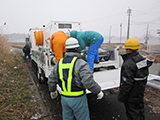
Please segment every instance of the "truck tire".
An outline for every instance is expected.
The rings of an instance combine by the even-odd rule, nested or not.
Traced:
[[[34,60],[31,60],[31,62],[32,68],[35,73],[39,83],[42,84],[41,81],[41,74],[39,74],[39,70],[37,64]]]
[[[42,84],[41,79],[41,74],[39,74],[39,71],[37,67],[36,74],[37,78],[39,83]]]
[[[43,70],[40,72],[42,73],[40,77],[42,78],[40,78],[41,84],[46,84],[47,86],[47,77],[46,79],[45,74]]]
[[[34,72],[37,72],[37,66],[36,62],[32,59],[31,61],[31,65]]]

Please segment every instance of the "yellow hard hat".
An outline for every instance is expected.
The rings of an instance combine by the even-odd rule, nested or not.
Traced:
[[[138,40],[134,38],[131,38],[127,40],[126,39],[125,46],[123,46],[123,48],[128,49],[137,50],[135,49],[140,49],[140,45]]]

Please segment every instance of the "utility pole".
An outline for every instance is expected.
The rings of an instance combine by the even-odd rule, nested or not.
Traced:
[[[111,43],[111,30],[112,26],[110,26],[109,37],[109,43]]]
[[[121,44],[122,32],[122,22],[120,25],[120,42]]]
[[[127,35],[127,39],[129,39],[129,35],[130,27],[130,17],[132,9],[131,11],[130,6],[127,11],[128,15],[128,26]]]
[[[3,35],[3,30],[6,25],[6,21],[3,25],[3,26],[0,26],[1,27],[2,27],[1,30],[1,35]]]
[[[159,36],[159,41],[160,39],[160,29],[157,29],[157,33]]]
[[[149,25],[147,25],[146,35],[145,40],[144,44],[145,42],[146,46],[148,44],[148,40],[149,38],[148,33]]]

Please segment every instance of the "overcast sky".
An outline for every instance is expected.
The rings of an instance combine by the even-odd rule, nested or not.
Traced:
[[[122,22],[122,36],[127,36],[127,29],[128,19],[127,10],[129,7],[132,9],[131,14],[131,18],[130,37],[138,36],[142,37],[146,34],[147,24],[149,24],[149,31],[150,35],[156,35],[158,29],[160,29],[160,0],[0,0],[0,28],[1,32],[8,34],[9,33],[29,33],[29,28],[38,27],[42,27],[43,24],[48,24],[51,20],[62,21],[78,21],[82,22],[82,28],[85,30],[92,30],[100,32],[103,36],[109,35],[110,27],[111,25],[111,36],[120,36],[120,25]],[[5,21],[6,25],[4,26]]]

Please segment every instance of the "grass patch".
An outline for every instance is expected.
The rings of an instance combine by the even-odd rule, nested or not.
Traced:
[[[2,36],[0,33],[0,47],[1,45],[0,50],[1,52],[0,57],[0,61],[4,61],[5,62],[11,66],[13,66],[15,64],[15,60],[14,60],[16,56],[15,54],[17,54],[11,49],[11,45],[7,42],[7,37],[6,36]]]
[[[36,103],[31,102],[33,92],[29,86],[30,78],[30,77],[26,69],[26,65],[23,61],[22,57],[18,54],[14,53],[14,51],[10,51],[10,47],[7,42],[8,41],[3,42],[3,46],[5,46],[0,56],[0,79],[1,77],[0,84],[0,120],[16,120],[21,119],[30,120],[31,117],[38,112],[40,112],[38,104]],[[1,42],[3,41],[5,37],[4,36],[2,40],[2,35],[0,38],[0,44],[2,44]],[[6,42],[7,45],[5,45],[5,43]],[[8,50],[9,52],[6,51],[5,50]],[[1,50],[1,46],[0,48]]]

